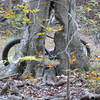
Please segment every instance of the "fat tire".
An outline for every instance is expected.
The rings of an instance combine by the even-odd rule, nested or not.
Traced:
[[[19,44],[22,38],[15,38],[17,39],[13,39],[8,42],[5,46],[2,53],[2,59],[5,66],[7,66],[9,64],[8,55],[9,51],[14,45]]]
[[[22,38],[15,38],[17,39],[13,39],[8,42],[5,46],[2,53],[2,59],[5,66],[7,66],[9,64],[8,55],[10,49],[15,45],[20,43]],[[90,56],[90,49],[88,45],[87,46],[87,42],[81,39],[80,40],[83,45],[85,45],[87,51],[87,55]],[[49,56],[53,54],[53,51],[50,51],[50,54],[48,53],[46,49],[45,50],[47,55],[49,55]]]
[[[91,53],[90,47],[89,47],[87,42],[81,39],[80,40],[80,41],[85,47],[87,51],[87,56],[90,57]],[[50,51],[50,54],[53,55],[54,55],[54,50]]]

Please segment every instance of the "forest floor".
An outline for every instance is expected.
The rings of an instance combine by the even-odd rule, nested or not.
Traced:
[[[0,80],[0,88],[1,92],[0,90],[0,95],[5,95],[5,96],[9,95],[13,95],[17,96],[19,95],[24,97],[28,97],[26,96],[31,97],[29,96],[33,97],[42,98],[40,97],[53,96],[59,94],[63,92],[66,92],[66,87],[65,89],[66,85],[66,82],[63,80],[67,80],[65,79],[67,78],[63,76],[57,77],[59,83],[60,80],[62,80],[64,81],[63,82],[59,84],[60,83],[52,84],[54,85],[49,84],[45,84],[40,80],[39,80],[35,82],[34,83],[31,78],[31,81],[29,78],[29,80],[22,77],[21,79],[21,76],[19,80],[17,76],[16,78],[17,75],[14,76],[9,78],[6,78],[2,80]],[[74,88],[75,84],[77,86],[75,83],[74,77],[75,78],[74,76],[73,79],[71,77],[72,84],[71,82],[71,86],[74,81],[74,85],[73,88],[76,89]],[[81,83],[78,83],[79,87],[80,86],[83,84],[81,81],[80,79],[77,80],[81,82]],[[72,92],[75,94],[75,91]],[[12,84],[13,86],[13,87],[11,86]],[[79,92],[79,90],[77,91]],[[81,94],[77,94],[79,95]]]
[[[5,77],[7,78],[0,79],[0,100],[69,100],[67,99],[66,99],[67,91],[66,93],[67,89],[68,81],[67,82],[68,77],[63,75],[59,76],[57,76],[57,82],[53,83],[55,84],[46,83],[46,84],[40,79],[35,79],[29,76],[23,75],[19,77],[17,74],[10,77]],[[100,87],[96,87],[96,88],[90,90],[88,84],[88,80],[81,77],[79,73],[71,72],[69,79],[69,90],[68,92],[70,96],[70,100],[100,100]],[[95,99],[90,99],[93,98]]]
[[[9,66],[5,66],[3,65],[2,56],[2,51],[4,47],[10,39],[14,38],[13,36],[5,34],[6,33],[5,31],[8,31],[9,34],[8,28],[10,27],[8,24],[7,26],[2,28],[0,27],[0,100],[96,100],[100,100],[100,48],[95,45],[95,44],[92,37],[91,36],[88,32],[88,30],[86,29],[80,31],[81,34],[80,35],[81,39],[85,40],[88,44],[91,50],[91,55],[90,59],[91,67],[92,70],[88,72],[82,72],[84,73],[77,72],[77,69],[75,70],[70,71],[69,79],[68,76],[60,75],[62,76],[56,76],[57,80],[55,83],[45,83],[41,78],[37,79],[39,78],[36,79],[29,75],[25,74],[26,75],[20,75],[16,74],[9,76],[5,76],[7,77],[1,76],[1,75],[6,74],[7,69],[8,71]],[[53,47],[54,49],[54,44],[52,39],[46,39],[46,48],[49,48],[47,49],[52,50]],[[13,51],[15,50],[14,48],[11,52],[12,56],[13,55]],[[71,99],[67,99],[68,97],[69,95]],[[3,32],[4,31],[4,34],[1,34]],[[3,29],[3,31],[1,30]],[[66,97],[67,95],[67,98]]]
[[[23,75],[19,77],[18,75],[11,75],[13,76],[1,78],[0,81],[0,100],[68,100],[66,99],[67,91],[67,84],[66,84],[68,80],[67,81],[67,76],[61,75],[63,76],[57,76],[57,82],[53,84],[46,84],[40,79],[35,79],[30,76],[26,75],[23,76]],[[96,79],[95,81],[91,80],[91,81],[87,78],[84,75],[84,77],[81,75],[85,73],[83,73],[78,73],[74,71],[73,70],[70,74],[69,83],[70,84],[69,91],[71,100],[93,100],[91,99],[88,98],[95,98],[94,100],[100,100],[100,81],[96,82]],[[88,34],[81,34],[80,37],[87,42],[91,50],[92,57],[95,56],[100,56],[99,50],[100,48],[97,48],[92,39]],[[9,39],[13,38],[5,35],[1,35],[0,38],[0,56],[1,58],[3,48]],[[95,70],[97,67],[97,70],[100,69],[100,62],[97,60],[93,58],[91,58],[91,64],[94,69],[95,66]],[[54,46],[54,44],[52,39],[47,39],[46,42],[46,49],[47,47],[50,51]],[[5,67],[0,65],[0,73],[4,73],[6,72]],[[90,72],[89,73],[85,74],[88,75]],[[93,72],[96,74],[99,74],[97,73]]]

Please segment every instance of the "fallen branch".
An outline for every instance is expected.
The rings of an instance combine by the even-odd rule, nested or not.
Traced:
[[[0,80],[1,80],[11,77],[19,76],[19,74],[17,72],[16,74],[8,75],[4,75],[0,76]]]
[[[96,95],[98,94],[93,94],[91,93],[87,95],[82,97],[80,100],[100,100],[100,94]]]

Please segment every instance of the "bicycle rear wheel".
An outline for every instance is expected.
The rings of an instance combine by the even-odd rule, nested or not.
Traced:
[[[2,59],[5,66],[7,66],[9,63],[9,53],[10,55],[10,56],[14,56],[14,53],[12,51],[10,54],[10,51],[15,45],[20,43],[21,39],[22,38],[15,38],[17,39],[13,39],[8,42],[4,48],[2,54]],[[15,49],[16,49],[16,48],[15,47]],[[14,51],[14,50],[13,49],[13,51]]]

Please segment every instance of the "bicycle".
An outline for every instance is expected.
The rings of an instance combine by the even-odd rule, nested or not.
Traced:
[[[13,39],[8,42],[5,46],[2,53],[2,59],[4,62],[4,63],[5,66],[9,65],[10,61],[9,60],[9,55],[8,57],[10,49],[15,46],[15,45],[20,44],[22,38],[20,36],[19,38]],[[56,54],[55,57],[53,53],[55,51],[51,50],[53,51],[49,51],[46,47],[45,49],[45,55],[48,55],[49,59],[57,59],[57,58]],[[88,45],[87,46],[87,42],[81,39],[80,40],[83,45],[84,48],[85,46],[86,52],[86,56],[90,56],[90,49]],[[52,39],[54,39],[54,38],[48,35],[45,35],[48,37]]]

